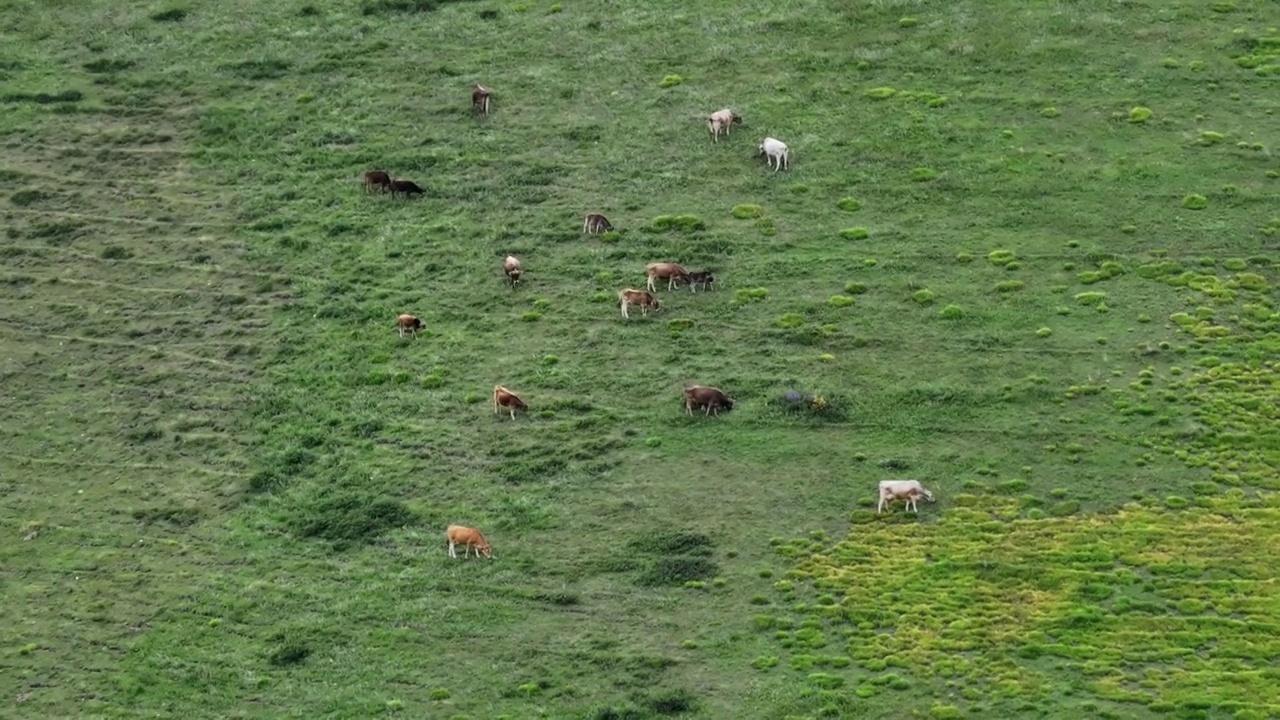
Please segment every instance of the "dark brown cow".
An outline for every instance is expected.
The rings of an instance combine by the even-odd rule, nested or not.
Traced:
[[[489,115],[491,100],[492,91],[482,85],[477,83],[474,87],[471,95],[472,99],[473,109],[479,112],[483,115]]]
[[[371,170],[365,173],[364,180],[364,190],[369,193],[375,187],[380,188],[383,192],[390,190],[393,181],[387,172],[380,170]]]
[[[640,307],[642,311],[642,316],[647,316],[647,309],[652,308],[656,311],[660,309],[660,303],[654,295],[646,291],[631,289],[629,288],[619,291],[618,296],[621,307],[621,313],[624,318],[629,318],[628,309],[629,305],[636,305]]]
[[[421,195],[425,192],[417,184],[409,180],[393,180],[390,185],[390,190],[393,196],[398,194],[402,194],[408,197],[412,195]]]
[[[406,331],[415,336],[419,330],[425,327],[425,324],[418,318],[410,314],[400,314],[397,319],[397,328],[401,337],[405,335]]]
[[[721,409],[728,411],[733,409],[734,401],[717,388],[695,385],[684,388],[684,403],[688,415],[692,416],[694,408],[704,408],[704,415],[713,413],[717,415]]]
[[[493,406],[495,415],[499,413],[499,407],[507,408],[510,411],[511,419],[515,420],[515,410],[527,410],[528,406],[516,395],[506,388],[500,385],[495,385],[493,392]]]
[[[654,262],[646,265],[647,284],[646,289],[656,292],[656,279],[668,279],[668,289],[672,290],[679,280],[689,281],[689,272],[677,263]]]
[[[522,265],[520,261],[513,256],[509,255],[504,259],[503,269],[513,289],[520,280],[522,273]]]
[[[688,278],[691,291],[695,291],[696,286],[701,285],[704,290],[710,289],[714,289],[715,279],[713,271],[704,271],[690,272]]]
[[[596,213],[588,213],[585,217],[583,229],[589,234],[598,234],[604,232],[615,229],[604,215]]]

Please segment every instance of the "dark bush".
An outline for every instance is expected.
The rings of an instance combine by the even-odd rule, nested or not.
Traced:
[[[312,503],[297,510],[290,519],[289,523],[294,532],[301,537],[322,539],[337,542],[356,542],[372,540],[387,530],[405,525],[415,520],[414,513],[398,500],[361,493],[339,491]]]
[[[129,69],[135,65],[134,61],[113,59],[100,58],[83,64],[83,68],[90,73],[100,74],[116,72]]]
[[[659,534],[634,540],[629,546],[638,551],[654,554],[673,555],[706,556],[712,554],[713,542],[707,535],[699,533],[679,532],[675,533]]]
[[[691,580],[703,580],[717,574],[719,566],[713,561],[704,557],[676,556],[664,556],[659,558],[637,578],[637,584],[644,586],[658,586],[679,585]]]
[[[268,657],[268,662],[272,665],[278,667],[283,667],[298,664],[302,662],[311,654],[312,650],[307,645],[299,643],[288,643],[279,647],[272,651]]]
[[[361,7],[362,15],[373,15],[397,13],[424,12],[436,11],[441,6],[453,2],[463,2],[469,0],[365,0]]]
[[[8,94],[3,97],[3,101],[12,103],[21,102],[33,102],[38,104],[71,103],[82,101],[84,97],[83,93],[78,90],[65,90],[57,94],[39,93],[16,93]]]
[[[687,690],[679,689],[656,694],[648,698],[645,704],[656,713],[663,715],[673,715],[693,711],[696,706],[695,699]]]
[[[155,13],[150,16],[151,20],[158,22],[177,22],[183,20],[188,14],[187,10],[180,8],[172,8]]]

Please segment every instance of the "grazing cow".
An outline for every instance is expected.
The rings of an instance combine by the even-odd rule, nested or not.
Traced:
[[[642,316],[647,316],[647,310],[652,307],[656,312],[660,307],[660,303],[654,295],[646,291],[631,289],[629,288],[619,291],[618,296],[621,307],[621,313],[624,318],[629,318],[628,309],[628,305],[636,305],[640,307],[642,311]]]
[[[588,213],[585,217],[583,229],[587,234],[596,234],[615,229],[604,215],[596,213]]]
[[[720,390],[714,387],[693,385],[684,389],[684,402],[688,416],[692,416],[694,408],[704,408],[704,415],[714,413],[718,415],[720,409],[732,410],[735,401],[728,397]]]
[[[766,157],[768,164],[774,168],[775,172],[784,166],[789,168],[789,147],[784,143],[771,137],[766,137],[758,147],[758,156],[762,155]]]
[[[456,559],[455,546],[460,545],[464,546],[464,558],[468,557],[473,548],[477,557],[483,556],[487,558],[492,558],[492,552],[491,547],[480,532],[474,528],[458,525],[449,525],[446,530],[446,536],[448,544],[448,557]]]
[[[690,272],[688,278],[691,291],[698,285],[702,285],[703,289],[714,289],[714,285],[716,280],[712,271],[704,271]]]
[[[473,110],[479,111],[481,115],[488,115],[490,111],[491,97],[492,93],[491,90],[482,85],[477,83],[473,88],[471,96],[473,106]]]
[[[677,263],[654,262],[646,265],[647,284],[646,289],[656,292],[656,279],[668,279],[668,289],[672,290],[679,280],[689,281],[689,272]]]
[[[407,330],[412,335],[416,336],[418,330],[425,327],[424,323],[418,318],[410,314],[400,314],[397,319],[397,328],[402,338]]]
[[[930,502],[934,502],[934,496],[916,480],[884,480],[879,483],[879,500],[877,511],[878,515],[887,503],[895,499],[906,499],[906,508],[918,512],[917,501],[922,496]]]
[[[513,289],[518,281],[519,283],[522,273],[522,266],[520,261],[513,256],[509,255],[504,260],[503,268],[504,273],[510,282]]]
[[[714,142],[718,142],[718,137],[721,132],[728,136],[730,128],[733,124],[742,124],[742,117],[727,107],[711,114],[708,119],[708,126]]]
[[[516,395],[506,388],[500,385],[495,385],[493,392],[493,403],[494,413],[498,415],[500,406],[508,409],[512,420],[515,420],[515,410],[528,410],[528,406]]]
[[[380,170],[371,170],[365,173],[364,180],[364,188],[365,192],[370,192],[374,187],[378,187],[384,192],[390,190],[392,185],[392,180],[387,172]]]
[[[403,194],[407,197],[411,195],[422,195],[425,191],[412,181],[406,180],[393,180],[390,184],[390,188],[392,195]]]

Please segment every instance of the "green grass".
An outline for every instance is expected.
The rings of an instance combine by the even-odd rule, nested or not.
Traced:
[[[1265,717],[1280,712],[1274,641],[1280,607],[1271,571],[1280,457],[1280,330],[1274,74],[1277,32],[1264,3],[1028,3],[557,4],[388,0],[145,4],[24,1],[5,5],[0,53],[0,356],[3,368],[0,650],[4,717],[659,717]],[[622,321],[614,298],[656,260],[716,271],[715,292],[665,291],[657,319]],[[938,502],[875,515],[875,484],[886,477],[919,477]],[[679,394],[688,383],[717,385],[738,402],[720,418],[685,417]],[[495,558],[450,561],[441,536],[450,522],[482,528]],[[425,188],[412,201],[362,193],[362,173],[377,166]],[[788,141],[800,159],[784,180],[751,157],[765,133]],[[704,116],[728,104],[746,117],[727,142],[709,143]],[[492,413],[488,393],[501,382],[531,405],[515,419]],[[618,231],[591,239],[579,232],[584,212],[605,212]],[[495,91],[491,117],[473,117],[468,91],[478,81]],[[499,271],[507,253],[521,257],[526,276],[513,291]],[[392,323],[404,311],[425,320],[418,338],[399,338]]]

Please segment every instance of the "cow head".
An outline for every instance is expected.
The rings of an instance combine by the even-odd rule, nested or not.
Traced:
[[[742,118],[739,114],[735,112],[731,112],[731,124],[737,124],[742,125]]]
[[[924,498],[930,502],[935,502],[935,499],[932,493],[929,490],[921,488],[921,493]]]

